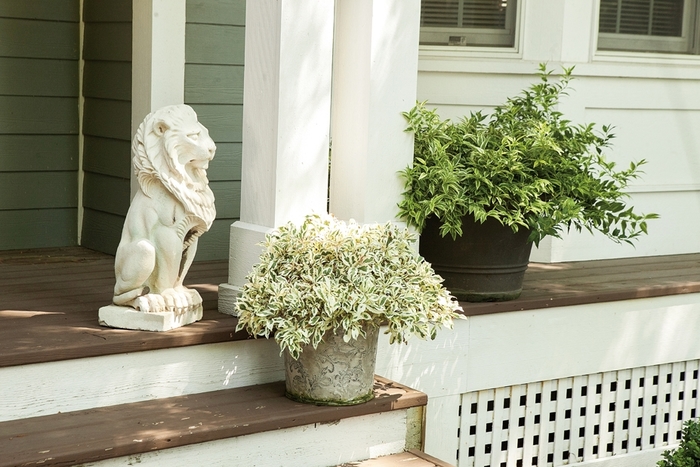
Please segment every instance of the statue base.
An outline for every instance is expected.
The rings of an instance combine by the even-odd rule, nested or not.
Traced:
[[[115,305],[109,305],[99,308],[99,324],[108,327],[133,330],[156,331],[166,331],[184,326],[201,320],[203,316],[203,307],[200,305],[193,310],[184,312],[142,312],[130,307],[119,306]]]

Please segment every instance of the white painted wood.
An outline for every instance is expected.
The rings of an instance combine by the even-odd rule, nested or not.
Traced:
[[[462,395],[451,395],[449,396],[429,397],[425,415],[425,438],[423,451],[430,455],[449,463],[456,464],[458,460],[456,456],[459,446],[458,429],[462,436],[468,436],[468,429],[466,433],[460,426],[460,421],[469,418],[469,406],[462,406]],[[462,414],[460,418],[460,405]]]
[[[413,142],[411,135],[404,132],[406,122],[400,112],[409,110],[415,104],[416,96],[420,0],[337,0],[337,5],[333,80],[332,149],[330,211],[343,220],[354,219],[361,223],[384,222],[396,219],[398,201],[403,190],[403,183],[396,173],[409,165],[412,159]]]
[[[669,362],[700,359],[700,341],[696,338],[700,323],[700,294],[685,294],[640,300],[632,300],[508,313],[474,316],[469,319],[469,342],[466,349],[467,365],[466,369],[446,366],[460,377],[466,371],[467,391],[608,371]],[[450,332],[438,333],[438,339],[450,339]],[[458,332],[463,329],[458,321],[456,328]]]
[[[573,401],[571,411],[571,430],[570,451],[571,453],[570,462],[574,462],[582,460],[586,449],[586,435],[585,431],[586,409],[586,398],[581,395],[581,390],[587,383],[587,376],[582,375],[572,378],[572,386],[571,388]]]
[[[521,404],[520,399],[526,396],[527,385],[518,385],[510,388],[510,406],[508,422],[508,438],[511,440],[508,445],[507,457],[508,461],[508,467],[512,467],[516,466],[515,459],[523,457],[525,442],[525,426],[519,422],[527,416],[527,411],[526,404]],[[521,447],[520,440],[524,441]]]
[[[560,61],[562,50],[563,19],[565,7],[563,2],[556,0],[541,0],[536,2],[522,2],[525,10],[522,20],[523,38],[521,49],[523,59],[532,63]]]
[[[700,344],[696,338],[700,328],[700,293],[655,298],[475,316],[455,323],[455,330],[442,330],[435,341],[413,341],[407,346],[389,346],[385,335],[380,339],[377,373],[424,391],[431,398],[447,398],[473,391],[528,384],[528,404],[533,405],[535,387],[542,381],[573,378],[570,386],[577,405],[565,401],[563,406],[554,406],[559,420],[568,408],[572,409],[569,448],[571,462],[578,462],[580,448],[587,460],[605,457],[607,442],[615,442],[615,450],[622,450],[621,433],[627,432],[628,452],[637,451],[636,440],[651,436],[644,424],[650,424],[650,415],[657,414],[657,431],[675,433],[676,428],[663,428],[677,422],[672,416],[668,425],[658,424],[664,417],[658,411],[689,412],[682,400],[679,408],[671,409],[671,403],[652,410],[638,406],[638,399],[647,397],[644,392],[653,379],[653,368],[647,366],[700,359]],[[476,442],[483,448],[485,432],[469,436],[469,426],[476,426],[464,395],[460,430],[460,466],[469,465],[466,454],[469,446]],[[444,427],[428,421],[426,439],[438,441],[448,447],[455,431],[449,422]],[[546,443],[533,447],[526,443],[522,453],[526,460],[536,456],[546,461]],[[616,394],[596,394],[597,384],[610,386],[613,371],[624,370],[618,377]],[[529,424],[524,433],[525,440],[531,440],[536,433],[542,437],[547,430],[534,432]],[[623,413],[612,419],[606,412],[612,402]],[[580,433],[572,427],[585,423],[584,438],[573,441]],[[697,388],[698,380],[687,382],[686,394]],[[697,362],[693,366],[686,365],[686,378],[692,377]],[[558,439],[562,446],[556,454],[560,455],[567,448],[562,437]],[[439,457],[448,460],[447,454],[452,448],[447,448]],[[623,431],[621,423],[625,419],[629,420],[627,429]],[[526,416],[530,421],[535,414],[529,408]],[[613,422],[613,432],[608,435],[609,422]],[[546,387],[541,393],[544,399],[548,395]],[[629,400],[629,408],[625,410],[625,400]],[[636,428],[639,416],[643,424]],[[580,413],[585,407],[585,421]],[[588,393],[581,396],[584,385]],[[644,386],[640,386],[640,378],[645,380]],[[624,388],[629,378],[630,388]],[[599,432],[594,434],[596,424]]]
[[[376,373],[425,393],[432,397],[461,394],[467,392],[468,348],[470,340],[469,328],[472,320],[455,320],[453,329],[440,329],[435,340],[421,340],[413,337],[407,345],[389,345],[389,340],[387,335],[380,333],[379,338]]]
[[[327,202],[333,26],[334,3],[323,0],[262,0],[246,3],[246,15],[241,204],[240,223],[232,226],[230,248],[230,288],[225,287],[227,298],[222,302],[227,312],[231,314],[233,297],[259,256],[258,238],[260,232],[291,221],[299,221],[311,211],[325,212]]]
[[[138,127],[149,112],[168,105],[184,103],[185,36],[186,0],[133,0],[132,13],[132,115],[131,134],[135,134]],[[132,173],[131,182],[132,198],[138,189],[138,183]]]
[[[601,236],[574,233],[541,245],[532,255],[534,261],[554,262],[700,252],[700,240],[692,233],[698,231],[700,215],[700,167],[695,162],[700,145],[697,131],[700,108],[700,56],[694,55],[596,51],[599,0],[560,1],[545,0],[536,2],[521,2],[518,18],[519,40],[516,49],[503,50],[473,47],[421,47],[419,60],[418,99],[438,108],[443,117],[457,118],[473,110],[489,110],[532,82],[538,62],[547,62],[555,71],[561,65],[575,65],[574,92],[560,106],[566,117],[581,123],[595,122],[615,125],[617,137],[608,157],[623,167],[631,160],[647,159],[646,175],[629,188],[634,195],[630,203],[643,212],[658,212],[662,218],[649,224],[650,235],[640,239],[635,248],[610,242]]]
[[[113,467],[137,464],[144,467],[182,467],[201,466],[216,467],[243,466],[272,467],[287,466],[326,467],[402,452],[405,446],[406,426],[406,410],[394,411],[340,420],[336,422],[291,428],[164,450],[86,464],[85,467]]]
[[[607,372],[603,374],[601,390],[600,415],[600,429],[599,452],[599,457],[610,457],[615,452],[614,445],[612,451],[609,450],[609,445],[615,442],[613,437],[614,431],[610,431],[610,423],[614,425],[616,412],[610,409],[610,404],[615,402],[614,395],[610,390],[611,383],[617,379],[617,374]]]
[[[549,256],[540,256],[538,251],[533,251],[531,261],[542,262],[549,261],[553,262],[580,261],[594,259],[631,257],[636,255],[647,256],[694,253],[700,251],[700,238],[693,233],[699,228],[695,224],[700,218],[693,213],[700,212],[700,197],[694,188],[686,191],[643,193],[637,193],[632,196],[630,205],[635,206],[641,212],[654,212],[660,214],[661,219],[649,221],[649,235],[641,237],[636,245],[617,244],[609,240],[601,234],[592,235],[587,232],[572,232],[561,239],[551,238]]]
[[[239,341],[106,356],[0,368],[0,379],[3,383],[0,393],[0,421],[10,420],[133,402],[279,381],[284,379],[283,361],[279,354],[279,348],[273,340],[260,339],[253,341]]]
[[[538,435],[536,426],[533,422],[536,412],[535,407],[536,403],[535,401],[536,395],[541,389],[541,383],[537,382],[526,384],[526,389],[527,393],[526,398],[526,416],[524,431],[524,438],[523,459],[532,461],[531,460],[539,455],[539,446],[534,445],[533,438]]]
[[[246,6],[246,32],[244,108],[243,119],[243,158],[241,220],[258,226],[274,227],[291,220],[299,220],[312,209],[325,211],[327,179],[333,20],[333,3],[321,0],[260,0]]]
[[[249,273],[252,266],[257,263],[262,250],[261,244],[264,240],[266,234],[270,232],[271,228],[238,221],[232,224],[230,230],[230,237],[228,282],[219,286],[218,310],[223,313],[237,316],[235,305],[237,296],[241,288],[246,282],[246,277]]]
[[[458,465],[461,467],[473,467],[477,440],[478,414],[478,393],[474,392],[461,395],[462,407],[460,429]],[[442,436],[447,437],[447,432]]]
[[[569,464],[569,467],[656,467],[659,460],[661,460],[661,455],[666,449],[675,448],[675,445],[662,448],[658,448],[605,458],[577,463]]]
[[[643,437],[643,423],[645,406],[639,404],[640,397],[644,401],[644,395],[647,385],[647,375],[651,378],[658,372],[658,368],[634,368],[632,371],[632,385],[629,402],[630,407],[628,416],[629,424],[628,437],[629,435],[629,450],[634,451],[639,450],[638,439],[640,444]],[[652,383],[650,378],[649,383]]]
[[[694,360],[585,375],[470,392],[462,395],[462,405],[459,465],[473,467],[484,465],[536,465],[555,466],[613,458],[636,452],[653,450],[679,441],[682,421],[690,419],[700,408],[698,397],[698,376],[687,372],[698,367],[700,360]],[[520,395],[526,398],[521,410]],[[523,414],[522,425],[516,422]],[[670,414],[672,420],[662,421]]]
[[[589,61],[595,50],[595,44],[597,17],[597,4],[596,0],[579,0],[575,2],[563,2],[563,18],[561,54],[561,61],[568,63],[577,63]]]
[[[626,401],[630,401],[631,383],[630,384],[630,389],[626,389],[626,381],[631,379],[631,370],[622,370],[617,372],[617,389],[614,396],[614,401],[616,413],[615,417],[614,430],[612,434],[616,452],[627,453],[631,451],[635,444],[629,445],[629,409],[625,409],[625,405]],[[626,449],[622,446],[625,442],[628,444]],[[627,429],[625,429],[625,421],[627,421]]]

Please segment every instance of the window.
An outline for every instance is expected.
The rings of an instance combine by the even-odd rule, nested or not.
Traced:
[[[598,48],[602,50],[623,50],[649,52],[695,53],[696,0],[601,0],[600,7]]]
[[[420,41],[421,45],[480,46],[493,46],[510,47],[514,46],[516,9],[516,0],[421,0],[421,22]]]

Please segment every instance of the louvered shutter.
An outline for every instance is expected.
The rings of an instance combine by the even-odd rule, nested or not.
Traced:
[[[421,43],[426,44],[440,45],[453,44],[458,37],[460,45],[513,45],[515,17],[515,0],[421,0],[421,24],[422,30]]]
[[[422,0],[421,23],[424,26],[450,27],[451,26],[473,28],[505,29],[507,3],[502,0]]]
[[[691,0],[601,0],[599,20],[599,48],[608,49],[671,52],[678,52],[682,53],[691,51],[694,21],[694,9]]]
[[[600,32],[611,33],[678,37],[682,35],[684,0],[601,0],[600,21]]]

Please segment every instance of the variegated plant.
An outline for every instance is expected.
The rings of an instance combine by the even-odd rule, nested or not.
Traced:
[[[343,333],[346,341],[365,334],[362,327],[386,325],[391,342],[406,342],[408,335],[433,338],[441,326],[451,327],[453,318],[459,317],[459,304],[441,284],[442,280],[423,259],[416,254],[411,246],[414,236],[409,232],[390,223],[366,225],[342,222],[329,215],[308,215],[301,225],[286,224],[267,236],[259,263],[249,275],[237,302],[239,317],[238,329],[244,329],[256,336],[274,336],[283,350],[287,349],[294,358],[298,358],[303,346],[311,344],[315,348],[328,331],[336,330]]]

